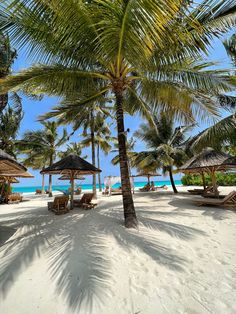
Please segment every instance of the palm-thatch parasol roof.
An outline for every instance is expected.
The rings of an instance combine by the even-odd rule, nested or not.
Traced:
[[[212,180],[212,183],[215,193],[216,196],[219,195],[218,189],[217,188],[215,172],[232,168],[236,168],[236,157],[234,157],[230,155],[223,152],[219,152],[215,150],[212,148],[205,148],[202,152],[188,160],[183,166],[179,168],[179,171],[187,173],[202,173],[203,178],[203,182],[204,180],[204,172],[209,172],[211,176]],[[204,182],[204,187],[205,187],[205,183]]]
[[[73,209],[74,187],[74,181],[76,176],[80,175],[84,175],[95,174],[101,172],[101,170],[97,168],[80,157],[74,154],[71,154],[50,166],[44,169],[39,173],[44,174],[61,174],[69,176],[71,183],[71,209]]]
[[[83,159],[76,155],[72,154],[71,154],[50,166],[42,170],[40,173],[51,174],[67,174],[71,175],[72,171],[74,176],[79,175],[92,174],[97,173],[102,171]]]
[[[22,173],[27,171],[27,168],[25,167],[14,159],[14,158],[0,149],[0,174],[1,176],[6,174],[11,175],[12,173],[14,177],[16,173],[17,174]]]
[[[160,176],[162,175],[158,173],[149,172],[151,173],[147,172],[149,173],[139,173],[135,175],[132,175],[132,177],[149,177],[147,176],[151,177]]]
[[[228,154],[221,152],[219,152],[211,148],[207,148],[202,151],[202,152],[188,160],[183,166],[178,169],[182,172],[196,172],[207,171],[213,168],[216,172],[217,171],[223,170],[231,168],[236,168],[236,157],[234,157]]]
[[[158,173],[150,172],[142,172],[135,175],[130,176],[133,177],[146,177],[148,178],[148,182],[150,185],[150,178],[153,177],[158,176],[162,176]]]
[[[23,172],[16,173],[18,172],[12,173],[0,173],[0,176],[4,177],[3,176],[7,178],[12,177],[27,178],[34,178],[34,176],[30,173],[27,171]]]

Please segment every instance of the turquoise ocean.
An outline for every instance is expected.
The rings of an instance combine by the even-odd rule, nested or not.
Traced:
[[[14,192],[26,193],[30,193],[35,192],[36,189],[41,189],[41,186],[34,186],[20,187],[16,185],[12,185],[13,191]],[[52,190],[55,191],[67,190],[70,186],[69,184],[65,185],[54,185],[52,186]],[[76,187],[80,187],[79,186],[83,189],[81,190],[92,190],[92,184],[76,184]],[[171,184],[169,180],[165,180],[167,181],[154,181],[155,186],[160,186],[165,185],[170,186]],[[134,182],[135,189],[136,188],[140,188],[144,186],[147,182],[148,181],[145,181],[141,182]],[[178,185],[182,185],[181,180],[175,180],[175,184]],[[118,188],[120,185],[120,183],[118,183],[113,186],[114,188]],[[102,184],[102,188],[104,188],[104,184]],[[45,186],[45,189],[49,188],[47,187],[49,186]],[[97,187],[98,188],[99,188],[98,184]]]

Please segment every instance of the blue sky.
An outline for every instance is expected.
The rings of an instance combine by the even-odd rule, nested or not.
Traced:
[[[54,106],[58,104],[58,99],[54,97],[45,97],[40,101],[35,101],[23,96],[22,98],[24,115],[20,130],[19,137],[21,137],[25,131],[32,130],[36,130],[40,128],[40,124],[37,120],[38,116],[49,111]],[[230,61],[220,40],[215,40],[212,44],[208,60],[220,61],[221,67],[226,68],[231,67]],[[119,175],[119,168],[112,165],[110,161],[114,157],[114,153],[111,153],[107,156],[101,153],[101,161],[102,177],[109,175]],[[15,73],[30,66],[33,62],[27,55],[24,50],[18,50],[18,57],[13,66],[13,73]],[[139,116],[132,116],[125,115],[125,126],[130,129],[129,137],[138,129],[138,127],[142,121]],[[21,179],[19,186],[41,185],[41,177],[38,171],[28,170],[36,177],[33,179]],[[210,125],[206,123],[198,120],[199,126],[194,129],[193,133],[196,133]],[[145,147],[142,142],[136,142],[136,151],[142,151]],[[70,139],[74,142],[79,142],[79,132]],[[88,161],[91,161],[90,156],[90,149],[85,149],[84,152],[88,157]],[[58,181],[56,175],[53,179],[53,184],[63,184]],[[92,179],[89,175],[83,183],[91,183]],[[162,180],[166,178],[160,176],[157,180]],[[113,128],[112,132],[115,137],[116,131]],[[222,117],[228,114],[222,111]],[[181,176],[176,174],[175,178],[177,179]],[[230,33],[226,36],[229,37]],[[142,181],[142,177],[141,179],[138,181]],[[133,170],[134,174],[135,170]]]

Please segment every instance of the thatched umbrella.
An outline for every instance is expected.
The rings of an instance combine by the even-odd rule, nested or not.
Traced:
[[[151,177],[162,176],[158,173],[148,172],[147,173],[143,172],[144,173],[138,173],[137,175],[133,175],[130,177],[147,177],[148,181],[149,185],[150,183],[150,179]]]
[[[66,157],[55,163],[51,166],[48,167],[44,169],[40,172],[41,174],[45,173],[46,174],[57,174],[66,175],[70,178],[71,186],[71,209],[73,209],[74,189],[74,181],[76,176],[80,175],[84,175],[95,174],[99,172],[101,172],[101,170],[95,167],[94,166],[78,156],[73,154],[71,154]]]
[[[213,188],[215,192],[216,195],[218,195],[217,184],[216,179],[215,172],[232,168],[236,168],[236,157],[234,157],[228,154],[221,152],[215,151],[215,150],[211,148],[207,148],[202,151],[202,152],[188,160],[183,166],[179,168],[180,171],[186,173],[202,173],[206,172],[210,174],[211,176]]]
[[[27,171],[27,168],[25,167],[14,159],[14,158],[0,149],[0,176],[4,176],[2,175],[5,174],[16,176],[14,175],[17,174],[22,173]]]
[[[17,161],[11,156],[0,149],[0,177],[4,180],[1,182],[7,182],[7,183],[9,187],[8,191],[10,191],[10,185],[12,182],[17,177],[30,178],[34,177],[29,173],[27,172],[27,168]],[[1,195],[3,192],[3,186],[2,188]]]

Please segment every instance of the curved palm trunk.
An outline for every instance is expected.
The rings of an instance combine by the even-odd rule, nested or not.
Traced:
[[[169,170],[169,175],[171,183],[174,193],[178,193],[178,191],[175,185],[174,179],[173,178],[172,169],[170,166],[169,168],[168,172]]]
[[[92,163],[95,167],[96,166],[95,155],[95,147],[94,130],[94,118],[93,109],[91,112],[91,122],[90,126],[91,130],[91,141],[92,157]],[[94,198],[96,198],[96,174],[93,174],[93,190]]]
[[[130,228],[136,228],[138,224],[136,215],[132,196],[130,180],[129,175],[129,171],[127,155],[126,146],[126,137],[124,127],[124,120],[123,109],[122,105],[123,99],[122,91],[118,91],[115,93],[116,97],[116,115],[118,135],[119,154],[119,158],[121,178],[122,193],[125,223],[125,227]]]
[[[99,170],[100,168],[100,146],[98,142],[97,147],[97,164]],[[101,176],[100,172],[99,171],[98,176],[99,189],[100,193],[102,191]]]

